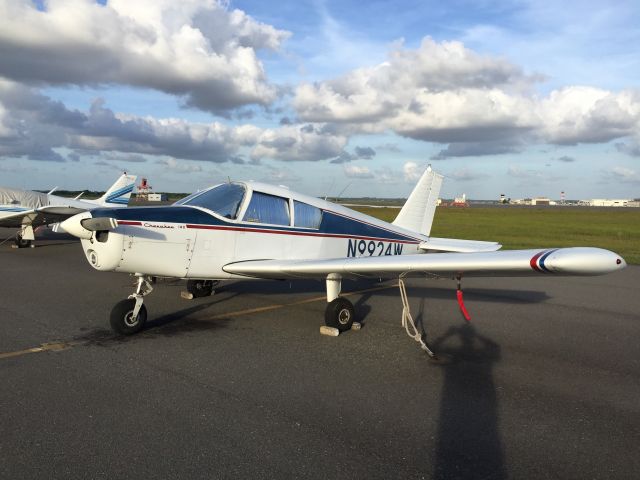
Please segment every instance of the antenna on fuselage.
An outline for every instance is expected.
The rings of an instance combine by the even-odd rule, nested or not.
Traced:
[[[231,181],[230,176],[228,176],[228,182],[230,185]]]
[[[334,177],[330,186],[327,191],[327,193],[324,198],[325,202],[326,201],[328,197],[328,193],[330,193],[330,192],[333,187],[335,183],[335,177]]]
[[[336,199],[336,203],[338,202],[342,195],[353,182],[349,182],[342,190],[339,194]]]

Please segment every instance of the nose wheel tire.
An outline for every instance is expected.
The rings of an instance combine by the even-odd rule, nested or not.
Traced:
[[[215,286],[219,283],[218,281],[204,280],[187,280],[187,291],[193,295],[193,298],[198,298],[208,296],[212,294]]]
[[[336,328],[341,332],[350,330],[353,324],[355,317],[355,312],[353,304],[349,300],[339,297],[327,304],[325,315],[325,324],[330,327]]]
[[[137,333],[143,328],[147,318],[147,311],[145,305],[143,304],[140,309],[137,316],[133,318],[133,312],[135,305],[135,299],[126,299],[117,303],[113,308],[110,315],[110,323],[113,330],[117,333],[123,335],[131,335]]]

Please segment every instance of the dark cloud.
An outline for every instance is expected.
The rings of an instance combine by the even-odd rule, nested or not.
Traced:
[[[356,159],[357,159],[357,157],[351,154],[346,151],[342,151],[337,157],[332,159],[330,162],[332,164],[342,164],[350,162]]]
[[[573,157],[569,156],[564,155],[566,156],[562,156],[557,159],[559,161],[567,163],[575,162],[577,160]]]
[[[625,143],[621,142],[615,144],[616,149],[620,152],[628,155],[634,157],[640,157],[640,143],[634,142]]]
[[[447,147],[431,157],[431,160],[442,160],[453,157],[457,157],[480,156],[521,152],[522,146],[519,142],[508,142],[504,143],[499,141],[487,142],[471,142],[453,143],[447,146]]]
[[[355,149],[355,154],[357,158],[362,159],[369,159],[373,158],[376,154],[376,152],[373,148],[369,147],[360,147],[356,146]]]

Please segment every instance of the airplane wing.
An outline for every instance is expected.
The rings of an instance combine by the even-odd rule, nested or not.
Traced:
[[[36,226],[59,222],[86,210],[86,208],[79,208],[68,206],[46,206],[34,209],[19,209],[19,211],[8,213],[4,211],[2,217],[0,217],[0,226],[11,227],[18,227],[23,224],[30,224]]]
[[[495,251],[491,252],[422,254],[390,256],[345,258],[322,260],[251,260],[227,264],[223,269],[229,273],[264,279],[324,278],[330,273],[339,274],[346,278],[373,277],[389,278],[401,275],[408,276],[423,276],[449,278],[473,276],[522,276],[552,274],[563,275],[598,275],[612,272],[625,267],[625,261],[615,253],[599,248],[578,247],[570,248]]]

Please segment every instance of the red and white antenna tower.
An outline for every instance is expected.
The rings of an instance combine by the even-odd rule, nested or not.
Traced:
[[[141,178],[141,182],[140,183],[137,187],[137,198],[140,199],[147,200],[148,198],[149,193],[152,193],[152,189],[151,185],[148,184],[147,178]]]

